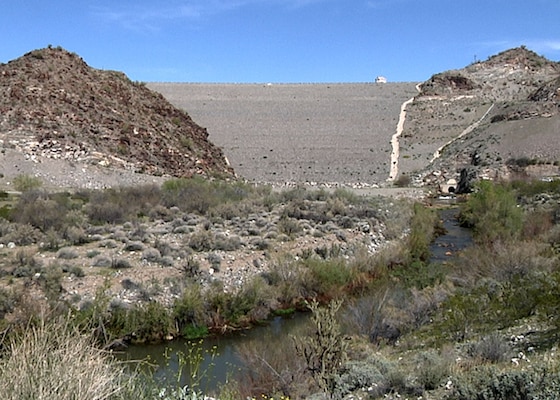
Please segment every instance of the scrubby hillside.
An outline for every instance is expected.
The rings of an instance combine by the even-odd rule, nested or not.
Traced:
[[[560,64],[540,56],[524,47],[520,47],[500,53],[483,62],[477,62],[459,70],[448,71],[434,75],[420,86],[421,92],[409,107],[401,148],[402,159],[400,165],[400,172],[411,174],[423,171],[419,176],[426,183],[443,183],[449,179],[460,179],[461,172],[472,179],[478,176],[499,179],[522,175],[550,176],[558,174],[557,164],[560,159],[560,105],[559,101],[560,85]]]
[[[77,55],[60,48],[49,48],[28,52],[22,57],[0,66],[0,133],[4,148],[20,150],[29,159],[39,162],[43,159],[63,159],[74,162],[111,166],[154,175],[190,176],[197,174],[231,176],[233,173],[221,151],[207,140],[208,132],[193,122],[187,113],[174,107],[160,95],[148,89],[141,83],[131,81],[122,73],[91,68]]]

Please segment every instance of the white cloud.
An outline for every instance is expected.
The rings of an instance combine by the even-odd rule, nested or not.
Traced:
[[[308,6],[312,4],[327,2],[333,0],[185,0],[187,1],[178,2],[173,6],[156,6],[139,3],[131,7],[115,6],[100,8],[102,7],[94,7],[93,13],[96,17],[106,22],[113,24],[118,24],[128,29],[143,29],[147,28],[151,30],[157,29],[160,24],[165,21],[181,19],[197,19],[253,5],[268,5],[290,9],[296,9]]]

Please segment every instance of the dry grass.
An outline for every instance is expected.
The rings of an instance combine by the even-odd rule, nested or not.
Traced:
[[[0,399],[69,399],[92,400],[115,398],[125,390],[123,370],[104,352],[96,348],[90,339],[80,334],[69,326],[67,322],[56,322],[48,323],[44,322],[30,328],[20,337],[13,339],[9,344],[9,351],[0,362]]]

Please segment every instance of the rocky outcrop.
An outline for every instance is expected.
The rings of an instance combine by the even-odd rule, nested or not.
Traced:
[[[30,52],[21,57],[0,66],[0,137],[5,147],[24,149],[28,157],[64,159],[69,159],[128,169],[154,175],[189,176],[196,175],[233,177],[233,172],[221,150],[208,141],[208,131],[193,122],[187,113],[174,107],[161,95],[148,89],[144,84],[130,81],[122,72],[98,70],[87,65],[82,58],[61,48],[47,48]]]
[[[560,142],[558,138],[558,128],[560,121],[560,63],[548,60],[523,47],[508,50],[491,57],[486,61],[476,62],[464,68],[436,74],[420,85],[421,93],[408,108],[407,122],[403,133],[402,154],[411,153],[415,156],[402,160],[400,167],[404,173],[417,174],[416,182],[444,187],[453,179],[458,182],[457,192],[468,192],[476,179],[510,179],[525,175],[534,176],[527,171],[511,170],[507,160],[525,158],[534,160],[539,165],[557,165],[560,160]],[[541,169],[542,177],[557,176],[555,169]],[[419,161],[429,159],[427,166]],[[433,153],[438,148],[437,157]]]

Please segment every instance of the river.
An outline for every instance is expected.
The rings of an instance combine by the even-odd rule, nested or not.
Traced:
[[[176,340],[158,344],[129,346],[120,358],[128,360],[143,360],[156,367],[155,377],[159,380],[176,381],[179,364],[178,354],[192,354],[191,360],[201,356],[201,362],[198,366],[200,372],[206,373],[206,377],[200,383],[200,388],[207,393],[223,385],[230,376],[244,366],[238,350],[244,346],[249,346],[264,342],[273,347],[278,341],[292,340],[289,337],[304,329],[309,322],[308,314],[296,314],[290,317],[275,317],[268,324],[225,336],[205,338],[201,341],[190,342],[185,340]],[[469,246],[472,242],[472,235],[470,230],[459,226],[456,216],[458,208],[443,208],[438,211],[446,233],[438,237],[431,246],[431,262],[436,263],[445,262],[455,253]],[[189,368],[187,364],[181,385],[188,384]]]

